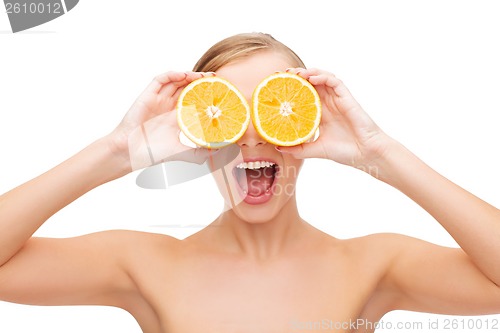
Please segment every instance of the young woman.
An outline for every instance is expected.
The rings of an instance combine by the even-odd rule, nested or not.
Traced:
[[[483,314],[500,313],[500,211],[454,184],[430,168],[376,125],[356,101],[342,82],[331,73],[316,69],[306,69],[299,57],[284,45],[265,34],[241,34],[217,43],[201,58],[192,72],[170,72],[157,76],[135,102],[116,129],[56,167],[0,197],[0,299],[18,303],[46,305],[93,304],[124,308],[136,318],[145,333],[170,332],[291,332],[308,331],[302,323],[329,320],[328,330],[340,332],[373,332],[373,325],[386,313],[395,309],[452,314]],[[211,226],[181,241],[165,235],[128,231],[108,231],[67,239],[36,238],[31,236],[50,216],[95,187],[127,174],[133,169],[181,156],[185,160],[200,162],[220,155],[202,148],[190,149],[179,142],[174,106],[181,90],[190,82],[205,75],[216,75],[231,81],[249,100],[255,87],[262,79],[278,70],[297,73],[314,85],[322,100],[323,116],[318,140],[293,147],[276,147],[264,141],[251,125],[237,144],[241,154],[224,166],[226,173],[214,172],[227,207]],[[297,208],[294,190],[297,176],[304,159],[313,157],[328,159],[364,170],[378,170],[371,175],[401,191],[425,209],[452,235],[461,248],[445,248],[403,235],[380,234],[346,240],[337,239],[316,229],[301,218]]]

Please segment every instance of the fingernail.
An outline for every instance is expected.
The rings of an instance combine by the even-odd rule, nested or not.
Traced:
[[[275,149],[280,152],[282,152],[281,149],[281,147],[277,146],[275,146]]]
[[[292,68],[288,68],[287,67],[286,72],[289,72],[291,69]]]

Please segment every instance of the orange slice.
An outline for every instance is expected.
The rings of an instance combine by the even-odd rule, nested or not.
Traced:
[[[258,85],[253,94],[252,101],[253,106],[252,115],[253,124],[258,133],[267,141],[275,145],[282,146],[292,146],[300,144],[310,139],[315,133],[319,125],[321,118],[321,104],[319,96],[316,90],[308,81],[297,75],[288,73],[278,73],[270,76],[265,79]]]
[[[218,77],[205,77],[192,82],[184,88],[179,97],[177,104],[177,118],[181,131],[192,141],[197,145],[209,148],[219,148],[235,142],[244,135],[250,121],[250,108],[244,96],[238,91],[236,87],[227,81]]]

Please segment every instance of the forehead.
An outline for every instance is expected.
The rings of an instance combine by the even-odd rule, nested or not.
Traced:
[[[266,77],[278,71],[285,71],[286,68],[293,67],[290,60],[288,60],[286,56],[276,52],[261,52],[229,64],[222,67],[216,72],[218,76],[227,80],[236,86],[248,100],[250,100],[253,92],[257,85]]]

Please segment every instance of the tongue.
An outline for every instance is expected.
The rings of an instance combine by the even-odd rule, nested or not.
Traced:
[[[249,169],[245,170],[246,172],[247,191],[248,195],[256,197],[260,196],[266,193],[267,190],[269,190],[274,180],[274,171],[272,167],[266,167],[268,168],[253,169],[255,170]]]

